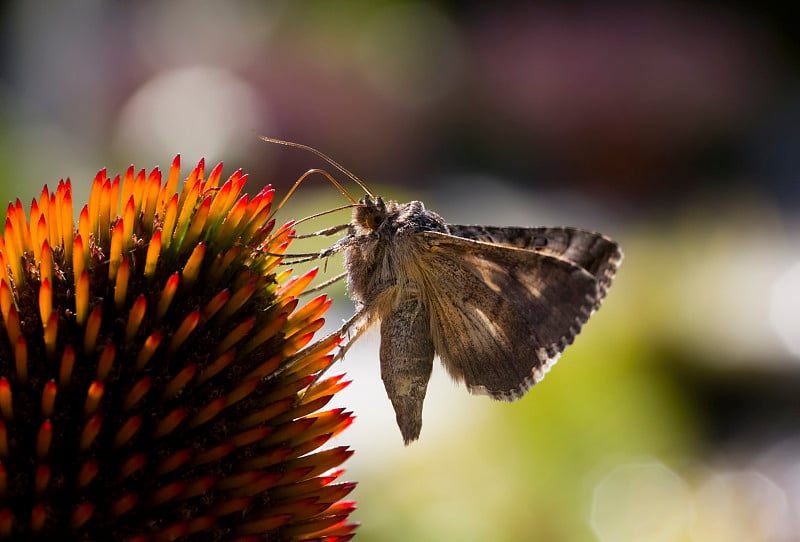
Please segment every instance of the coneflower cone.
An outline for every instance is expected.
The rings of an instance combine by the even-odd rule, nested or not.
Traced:
[[[179,161],[176,157],[164,183],[158,169],[109,178],[103,170],[95,177],[88,204],[82,208],[75,229],[70,182],[60,182],[54,193],[45,188],[26,214],[20,201],[9,205],[0,251],[0,540],[185,541],[348,540],[356,527],[347,521],[354,504],[343,500],[355,484],[334,482],[342,471],[334,471],[352,452],[343,446],[319,451],[327,440],[350,424],[351,414],[340,409],[319,411],[345,383],[340,376],[314,382],[316,373],[330,364],[338,336],[309,345],[331,301],[321,295],[298,309],[298,297],[314,276],[291,277],[277,269],[291,236],[291,224],[276,230],[270,217],[271,188],[250,197],[240,194],[247,178],[239,170],[220,186],[221,164],[205,178],[203,161],[191,172],[179,191]]]

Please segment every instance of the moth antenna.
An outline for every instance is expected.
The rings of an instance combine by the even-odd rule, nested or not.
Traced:
[[[349,178],[359,186],[365,193],[370,195],[370,197],[375,198],[375,196],[369,189],[364,182],[360,180],[357,176],[345,168],[340,164],[322,152],[314,148],[304,144],[282,140],[261,135],[258,137],[267,142],[278,144],[301,149],[312,153],[327,162]],[[353,203],[357,202],[353,198],[340,188],[341,192]],[[333,181],[326,172],[322,172],[332,181]],[[338,187],[338,184],[334,182]]]

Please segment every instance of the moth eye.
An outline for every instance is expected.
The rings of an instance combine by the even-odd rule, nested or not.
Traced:
[[[542,248],[546,246],[547,246],[547,238],[543,237],[535,237],[533,241],[533,244],[534,248]]]
[[[383,216],[379,215],[375,215],[373,218],[373,228],[377,228],[382,222],[383,220]]]

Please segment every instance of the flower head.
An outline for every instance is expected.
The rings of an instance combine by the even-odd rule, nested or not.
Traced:
[[[343,446],[320,451],[320,446],[351,423],[351,414],[340,409],[319,411],[345,383],[341,375],[315,382],[315,374],[329,365],[340,337],[332,336],[309,346],[331,301],[323,295],[298,308],[298,296],[313,278],[314,271],[294,279],[278,267],[291,238],[291,224],[276,230],[269,214],[273,191],[267,187],[253,197],[239,195],[248,177],[239,170],[220,186],[221,163],[206,178],[202,160],[179,189],[180,166],[176,157],[165,181],[158,169],[109,178],[104,170],[95,177],[88,204],[81,209],[75,228],[70,181],[60,182],[55,192],[45,188],[26,214],[19,200],[9,205],[0,250],[0,539],[157,541],[164,540],[348,540],[356,527],[347,521],[354,504],[343,500],[355,484],[335,482],[342,471],[332,471],[353,453]]]

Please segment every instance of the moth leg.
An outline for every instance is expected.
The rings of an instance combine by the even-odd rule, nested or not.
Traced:
[[[318,285],[303,291],[297,296],[304,296],[308,294],[313,293],[333,284],[346,277],[348,273],[344,272],[323,282]]]
[[[428,383],[431,375],[435,351],[430,329],[430,321],[427,308],[418,298],[411,298],[402,301],[393,311],[382,319],[381,328],[380,360],[381,374],[388,396],[396,413],[396,419],[406,445],[419,437],[422,424],[422,409]]]
[[[340,360],[341,360],[352,345],[363,333],[369,326],[366,311],[362,310],[357,310],[355,314],[345,321],[339,329],[329,334],[318,342],[324,342],[335,336],[347,336],[347,340],[340,345],[339,349],[329,365],[317,373],[314,379],[309,385],[303,395],[317,383],[326,372]],[[301,351],[292,357],[300,357],[304,351]]]
[[[350,223],[349,223],[339,225],[327,228],[311,233],[295,235],[291,236],[292,238],[297,239],[304,239],[319,236],[328,236],[333,235],[350,227]]]

